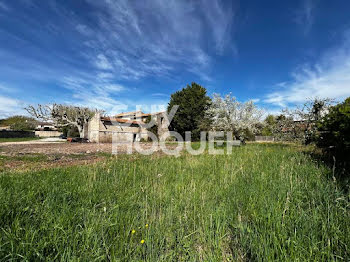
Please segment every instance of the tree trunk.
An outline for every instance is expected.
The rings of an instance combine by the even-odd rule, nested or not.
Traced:
[[[84,138],[84,127],[82,127],[79,125],[77,125],[78,130],[79,132],[80,138]]]

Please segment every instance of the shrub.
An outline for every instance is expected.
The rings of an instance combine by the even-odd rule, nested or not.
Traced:
[[[73,137],[71,138],[80,137],[79,131],[77,127],[73,126],[69,126],[69,128],[67,132],[67,137]]]
[[[331,107],[328,113],[319,121],[317,125],[318,129],[318,134],[316,137],[316,142],[319,147],[321,147],[326,154],[326,156],[330,157],[334,160],[336,165],[341,168],[343,174],[349,169],[350,157],[350,96],[342,103]]]

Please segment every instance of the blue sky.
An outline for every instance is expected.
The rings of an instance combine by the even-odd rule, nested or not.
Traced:
[[[230,93],[242,101],[253,99],[261,107],[274,114],[286,106],[293,106],[313,97],[330,97],[341,100],[350,95],[350,1],[297,0],[285,1],[157,0],[76,0],[72,1],[56,0],[0,0],[0,117],[23,113],[24,105],[39,103],[69,103],[101,108],[110,113],[135,110],[135,105],[142,105],[145,112],[150,111],[152,105],[166,105],[171,93],[194,81],[206,87],[209,95]]]

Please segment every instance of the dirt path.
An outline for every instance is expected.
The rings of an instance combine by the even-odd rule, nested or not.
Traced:
[[[0,143],[0,155],[14,156],[18,155],[35,154],[56,155],[87,154],[91,154],[104,152],[105,153],[112,153],[112,143],[71,143],[49,142],[47,141],[43,143],[38,142],[30,141],[31,143],[24,142],[6,143]],[[127,150],[130,144],[119,144],[117,148],[118,152],[122,154],[127,152]],[[140,145],[143,149],[147,149],[151,148],[152,144],[150,143],[140,143]],[[168,148],[175,148],[177,145],[167,145]],[[132,151],[135,152],[135,150]]]
[[[44,139],[34,140],[25,141],[15,142],[4,142],[0,143],[0,148],[1,146],[14,145],[23,145],[40,144],[44,144],[61,143],[65,143],[66,141],[65,139],[55,138],[42,138]]]

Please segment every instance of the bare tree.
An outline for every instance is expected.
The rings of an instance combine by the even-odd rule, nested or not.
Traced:
[[[229,94],[222,98],[219,94],[214,94],[213,97],[212,102],[209,108],[206,113],[211,119],[211,129],[219,131],[232,131],[236,138],[243,140],[245,139],[245,132],[256,133],[258,124],[259,123],[263,114],[263,111],[257,108],[253,101],[249,101],[244,103],[239,102],[235,97],[233,97]]]
[[[52,104],[44,105],[38,104],[36,107],[31,105],[25,108],[25,109],[29,114],[38,119],[45,121],[51,121],[55,123],[59,127],[67,126],[69,125],[77,127],[81,138],[84,138],[85,131],[88,123],[91,118],[99,111],[85,107],[82,107],[66,105],[58,104]]]

